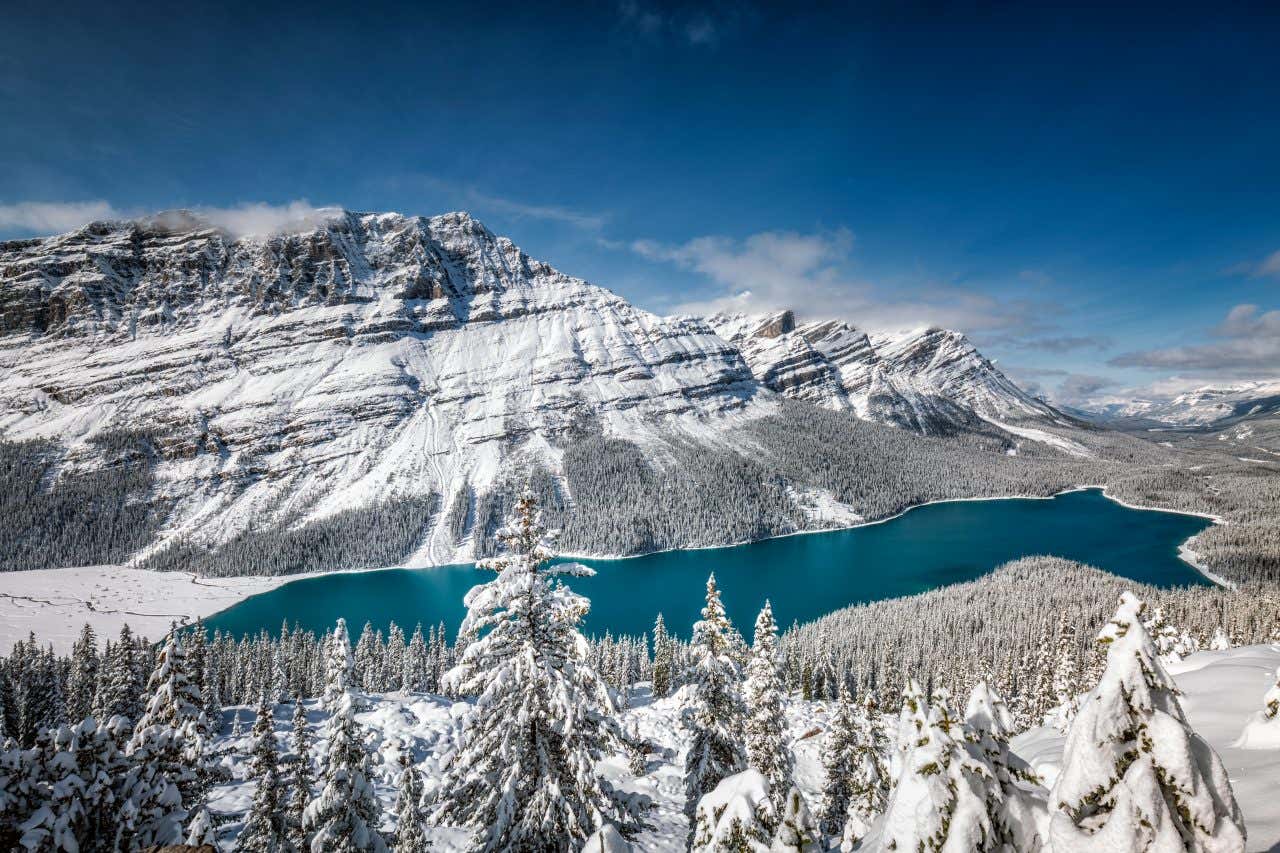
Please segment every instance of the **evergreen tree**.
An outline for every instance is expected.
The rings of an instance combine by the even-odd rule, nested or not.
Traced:
[[[404,690],[412,692],[426,692],[428,688],[428,678],[430,671],[430,662],[428,652],[428,647],[423,636],[420,623],[415,630],[405,652],[404,659],[402,681]]]
[[[356,719],[356,698],[350,686],[350,646],[343,647],[347,632],[342,619],[330,639],[328,677],[325,692],[326,702],[333,709],[326,726],[326,746],[321,789],[306,807],[302,817],[302,831],[309,837],[312,853],[384,853],[386,845],[377,828],[381,817],[381,810],[374,790],[369,758]]]
[[[122,716],[132,721],[137,721],[142,711],[142,700],[144,685],[140,679],[141,665],[137,658],[136,642],[127,624],[122,627],[117,641],[109,650],[100,676],[92,714],[98,719],[108,720],[116,716]]]
[[[211,775],[205,752],[209,733],[199,689],[192,681],[186,667],[185,651],[176,632],[171,632],[157,659],[156,667],[149,680],[147,705],[134,730],[128,749],[130,757],[140,757],[151,765],[156,776],[173,785],[177,796],[173,814],[182,813],[182,819],[200,818]],[[144,838],[151,832],[155,843],[174,843],[188,837],[184,831],[171,842],[169,816],[165,817],[153,826],[143,825],[139,832]]]
[[[237,850],[246,853],[290,853],[294,849],[289,837],[285,803],[285,794],[281,778],[275,734],[273,709],[264,694],[259,701],[252,733],[253,741],[250,760],[250,774],[256,783],[255,794],[242,830],[237,840]]]
[[[823,760],[826,778],[819,813],[822,831],[828,835],[837,836],[842,832],[854,794],[855,773],[858,761],[858,728],[854,703],[846,687],[842,686],[823,743]]]
[[[661,698],[667,696],[671,691],[673,684],[673,666],[671,642],[661,613],[659,613],[655,621],[653,639],[653,651],[654,649],[652,680],[654,697]]]
[[[514,520],[499,534],[507,555],[481,562],[480,566],[497,572],[497,579],[473,588],[465,598],[468,613],[458,635],[471,638],[457,666],[445,676],[445,692],[477,697],[466,724],[463,744],[447,765],[431,820],[473,827],[472,850],[559,850],[578,846],[604,822],[631,824],[631,816],[618,804],[610,787],[596,774],[595,763],[607,750],[624,748],[606,684],[586,663],[588,648],[578,626],[590,603],[554,579],[557,575],[590,576],[591,570],[575,564],[553,566],[533,496],[528,490],[516,502]]]
[[[905,758],[886,810],[883,827],[884,848],[899,850],[986,851],[999,849],[1002,839],[991,821],[984,780],[990,776],[990,770],[966,748],[961,725],[951,714],[946,691],[937,691],[926,725]]]
[[[1015,730],[1013,718],[999,694],[989,688],[986,682],[979,682],[971,693],[966,706],[965,717],[971,754],[989,768],[991,775],[984,777],[988,812],[993,827],[1006,846],[1016,850],[1038,850],[1044,847],[1042,827],[1047,823],[1047,812],[1043,800],[1030,794],[1019,782],[1034,784],[1040,782],[1028,765],[1009,751],[1008,740]]]
[[[85,623],[79,637],[73,645],[72,650],[66,696],[68,719],[74,723],[78,723],[93,714],[94,697],[97,689],[99,662],[96,637],[91,625]]]
[[[685,764],[686,812],[693,824],[699,802],[724,779],[742,771],[746,764],[746,757],[738,738],[744,730],[744,711],[739,693],[740,671],[731,654],[730,639],[731,629],[712,573],[707,582],[706,604],[702,611],[702,619],[694,625],[691,649],[694,659],[690,675],[694,688],[689,705],[682,711],[682,720],[691,733]]]
[[[793,786],[785,797],[783,810],[770,847],[771,853],[818,853],[823,850],[822,835],[799,790]]]
[[[303,830],[303,815],[312,798],[313,777],[311,760],[310,737],[304,705],[300,695],[294,698],[291,747],[293,753],[290,792],[287,810],[289,837],[294,848],[300,851],[310,849],[309,835]]]
[[[1052,688],[1055,703],[1059,708],[1054,721],[1056,726],[1065,733],[1078,710],[1077,702],[1080,691],[1079,672],[1076,656],[1076,632],[1074,626],[1064,618],[1060,623],[1056,665],[1053,673]]]
[[[890,792],[890,779],[884,756],[888,747],[883,730],[878,706],[873,693],[867,692],[861,713],[858,717],[848,803],[841,839],[841,850],[847,852],[866,834],[875,818],[885,810]]]
[[[1159,660],[1153,643],[1142,624],[1144,603],[1126,591],[1114,616],[1098,636],[1107,651],[1106,668],[1100,681],[1084,702],[1068,734],[1061,772],[1051,793],[1053,849],[1062,852],[1110,847],[1114,849],[1244,850],[1245,828],[1227,776],[1215,751],[1189,727],[1177,697],[1177,688]]]
[[[341,700],[355,689],[356,681],[354,673],[355,663],[350,644],[350,640],[345,619],[339,616],[334,631],[329,635],[325,644],[325,653],[323,707],[326,712],[331,715],[335,713]]]
[[[752,768],[724,778],[698,802],[690,834],[690,853],[763,853],[769,849],[771,835],[770,828],[778,825],[779,817],[773,808],[767,781]]]
[[[408,744],[402,743],[400,749],[400,765],[401,769],[398,782],[397,820],[394,853],[421,853],[429,847],[421,804],[423,796],[423,784],[421,775],[413,763],[413,757]]]
[[[769,783],[776,811],[781,813],[786,793],[791,787],[793,760],[786,739],[786,721],[784,705],[784,689],[779,668],[776,625],[770,604],[767,600],[755,623],[754,644],[747,667],[747,677],[744,684],[744,701],[747,713],[745,733],[748,764],[762,774]]]

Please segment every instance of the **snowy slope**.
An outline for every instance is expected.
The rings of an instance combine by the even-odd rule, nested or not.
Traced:
[[[110,466],[101,448],[106,437],[129,431],[156,452],[151,502],[163,510],[161,528],[142,558],[172,543],[219,544],[256,529],[293,528],[386,501],[438,496],[442,508],[473,507],[503,471],[524,470],[535,460],[557,472],[562,438],[587,422],[648,448],[656,459],[670,440],[722,443],[731,427],[776,412],[783,395],[927,433],[1055,420],[1058,414],[1016,388],[960,334],[933,328],[874,339],[840,321],[796,325],[789,312],[770,318],[662,318],[636,308],[616,295],[537,261],[463,212],[428,218],[331,210],[295,233],[235,239],[184,213],[92,225],[57,237],[0,243],[0,438],[54,440],[63,449],[50,479]],[[435,513],[406,563],[428,565],[472,558],[472,540],[443,511]]]
[[[1234,745],[1252,716],[1261,710],[1264,693],[1274,684],[1280,661],[1280,645],[1263,645],[1197,653],[1168,667],[1183,695],[1180,700],[1192,728],[1210,743],[1225,765],[1248,830],[1248,851],[1268,851],[1280,847],[1280,749],[1245,750]],[[1013,751],[1031,763],[1049,785],[1059,772],[1065,738],[1053,728],[1038,728],[1022,734],[1012,741]]]
[[[1197,653],[1173,669],[1192,728],[1205,737],[1222,758],[1247,824],[1250,851],[1269,851],[1280,845],[1280,797],[1275,796],[1280,772],[1280,750],[1241,750],[1232,746],[1274,679],[1280,660],[1280,644]],[[600,770],[622,789],[647,795],[655,806],[647,815],[649,826],[636,840],[636,849],[648,853],[684,850],[687,825],[683,812],[683,757],[687,736],[679,723],[683,692],[652,702],[645,683],[633,690],[632,708],[622,714],[622,725],[654,743],[644,776],[632,776],[622,755],[606,760]],[[390,694],[370,697],[370,708],[357,716],[380,759],[379,795],[386,815],[384,829],[391,829],[396,793],[394,784],[401,740],[408,743],[431,788],[445,756],[457,745],[467,705],[431,695]],[[240,824],[234,818],[247,809],[252,797],[252,783],[244,781],[253,717],[252,708],[225,709],[215,749],[230,750],[225,762],[238,778],[214,790],[210,809],[231,820],[222,828],[221,845],[228,850]],[[833,703],[805,702],[794,698],[787,706],[788,734],[796,758],[795,781],[813,809],[817,807],[824,778],[821,754],[822,737]],[[1054,729],[1034,729],[1013,739],[1013,752],[1029,761],[1046,782],[1052,782],[1060,761],[1064,738]],[[436,850],[462,850],[466,834],[447,827],[429,830]],[[290,706],[280,705],[274,721],[281,741],[287,743]],[[320,735],[324,715],[313,701],[306,704],[315,735]],[[231,738],[232,720],[240,713],[244,735]]]
[[[836,410],[850,410],[863,419],[896,425],[924,433],[943,433],[992,421],[1062,423],[1061,414],[1015,386],[960,333],[931,326],[901,333],[870,335],[839,320],[797,324],[791,311],[769,315],[714,315],[707,320],[723,338],[738,346],[756,378],[772,390]]]
[[[463,213],[424,218],[336,211],[322,228],[298,234],[233,240],[190,219],[93,224],[69,235],[0,245],[0,431],[7,439],[54,438],[69,444],[68,467],[95,465],[87,439],[109,429],[146,430],[160,450],[160,495],[177,501],[167,535],[225,540],[249,524],[294,523],[399,495],[453,494],[490,485],[502,460],[518,454],[546,455],[547,440],[584,416],[599,419],[611,430],[640,438],[656,424],[679,431],[681,422],[769,411],[741,357],[703,322],[657,318],[607,291],[534,260]],[[435,530],[419,556],[422,563],[454,558],[457,542]]]

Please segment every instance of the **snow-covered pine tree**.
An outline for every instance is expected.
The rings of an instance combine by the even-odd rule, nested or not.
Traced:
[[[310,745],[311,741],[305,710],[301,695],[294,698],[293,707],[291,742],[292,758],[289,796],[286,808],[290,840],[295,849],[301,851],[310,849],[309,835],[303,830],[303,814],[313,795],[312,787],[314,779]]]
[[[85,623],[78,638],[72,648],[66,696],[67,712],[68,719],[74,724],[92,715],[98,677],[99,661],[96,637],[91,625]]]
[[[857,720],[855,755],[853,763],[850,796],[841,838],[841,850],[847,853],[865,836],[875,818],[886,809],[891,781],[885,761],[885,754],[889,747],[883,731],[880,712],[873,693],[868,692]]]
[[[338,617],[334,631],[327,638],[324,651],[324,679],[323,708],[330,716],[336,712],[339,701],[356,687],[354,672],[355,664],[346,623],[344,618]]]
[[[751,768],[726,777],[700,799],[696,808],[690,835],[690,853],[767,853],[770,847],[771,833],[769,828],[778,825],[778,816],[773,807],[767,780],[757,771]]]
[[[130,757],[140,756],[153,766],[155,774],[175,787],[179,800],[173,813],[182,812],[184,819],[200,817],[212,772],[206,756],[209,731],[198,686],[193,682],[186,668],[185,651],[176,631],[171,631],[157,659],[156,667],[148,682],[146,707],[135,728],[127,751]],[[170,842],[170,824],[166,816],[149,830],[145,824],[138,829],[143,838],[152,837],[152,843],[176,843],[188,837],[186,831]]]
[[[768,780],[776,811],[781,813],[786,793],[792,786],[793,759],[786,739],[785,692],[779,669],[776,626],[770,603],[766,601],[755,623],[754,641],[743,690],[747,714],[745,735],[748,763]]]
[[[661,698],[667,696],[671,691],[673,684],[673,658],[670,640],[662,614],[659,612],[655,621],[653,637],[653,651],[654,649],[652,680],[654,697]]]
[[[94,703],[93,714],[98,720],[108,720],[116,716],[122,716],[136,722],[142,710],[142,697],[144,686],[139,679],[140,668],[135,658],[136,646],[132,632],[127,624],[122,627],[117,642],[110,648],[101,671]]]
[[[256,783],[253,799],[242,830],[237,839],[236,850],[245,853],[292,853],[294,848],[289,838],[285,802],[285,792],[281,777],[275,732],[273,706],[264,694],[259,701],[252,733],[253,739],[250,758],[250,775]]]
[[[858,758],[858,728],[854,703],[846,687],[842,685],[829,722],[822,746],[825,780],[819,812],[820,825],[825,835],[836,836],[842,832],[853,797],[853,791]]]
[[[944,853],[964,853],[999,849],[1002,838],[990,819],[984,780],[990,777],[991,771],[966,748],[961,724],[952,716],[946,691],[936,691],[927,724],[905,759],[886,810],[882,832],[883,848],[898,851],[935,850]]]
[[[1143,602],[1126,591],[1115,614],[1098,636],[1107,651],[1107,665],[1100,681],[1083,702],[1068,734],[1061,771],[1051,793],[1051,834],[1054,853],[1105,849],[1145,850],[1243,851],[1245,839],[1244,824],[1222,763],[1209,744],[1189,727],[1177,697],[1177,688],[1159,660],[1151,640],[1142,624]]]
[[[1052,686],[1054,702],[1059,707],[1053,723],[1063,732],[1067,731],[1078,710],[1078,695],[1081,691],[1079,680],[1079,669],[1076,657],[1076,632],[1074,626],[1064,618],[1060,623],[1056,664],[1053,675]]]
[[[407,647],[404,631],[393,621],[389,627],[383,671],[384,684],[382,690],[389,692],[404,690],[404,664]]]
[[[407,646],[404,656],[402,678],[403,689],[410,692],[425,692],[428,688],[429,663],[428,648],[423,635],[421,624],[418,624]]]
[[[929,707],[922,689],[914,678],[908,678],[902,697],[902,703],[897,724],[894,749],[891,755],[890,768],[891,777],[895,780],[901,777],[906,757],[923,736],[928,724],[929,714]]]
[[[400,773],[398,779],[397,819],[395,841],[393,853],[422,853],[430,846],[425,831],[425,817],[422,810],[423,786],[422,776],[414,765],[412,753],[407,743],[401,743],[399,753]]]
[[[357,703],[350,681],[350,651],[344,622],[339,618],[339,624],[329,641],[329,664],[326,669],[325,702],[332,710],[326,726],[326,745],[320,791],[307,806],[302,815],[302,831],[308,837],[311,853],[386,853],[386,844],[378,830],[382,811],[375,795],[368,751],[355,718]]]
[[[784,799],[784,806],[770,846],[771,853],[818,853],[824,849],[822,835],[799,790],[792,786]]]
[[[507,553],[478,565],[497,572],[497,579],[470,589],[465,599],[468,612],[458,636],[471,638],[456,666],[445,675],[443,687],[448,694],[477,697],[466,723],[463,745],[450,759],[439,787],[431,819],[435,823],[473,827],[472,850],[506,850],[561,851],[578,847],[604,822],[630,826],[635,822],[594,769],[596,761],[608,751],[625,748],[608,689],[601,677],[587,665],[588,646],[578,627],[590,603],[557,580],[557,575],[590,576],[594,572],[580,565],[554,565],[534,497],[527,489],[516,502],[513,519],[498,535]]]
[[[1018,785],[1018,781],[1038,782],[1030,767],[1010,752],[1007,741],[1014,731],[1014,719],[1000,696],[983,681],[974,687],[966,704],[965,719],[971,754],[989,768],[991,774],[984,778],[988,811],[993,825],[1006,844],[1016,851],[1034,851],[1044,848],[1048,818],[1047,807],[1042,797],[1032,795],[1028,789]]]
[[[377,691],[378,644],[373,627],[370,622],[366,622],[362,630],[354,651],[354,680],[361,690],[368,692],[373,692]]]
[[[706,589],[706,604],[702,611],[702,619],[694,625],[691,649],[693,663],[688,676],[694,688],[688,706],[682,711],[682,720],[691,733],[685,764],[686,812],[693,825],[699,802],[724,779],[742,771],[746,764],[746,756],[739,739],[744,729],[744,710],[739,692],[741,679],[740,671],[733,658],[729,639],[732,630],[721,601],[713,573],[708,579]]]

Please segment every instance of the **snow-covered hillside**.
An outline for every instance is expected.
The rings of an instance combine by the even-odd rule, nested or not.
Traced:
[[[770,315],[714,315],[708,320],[721,336],[739,348],[756,378],[764,385],[791,398],[809,401],[836,410],[851,410],[861,418],[905,427],[923,433],[945,433],[991,421],[1037,421],[1062,424],[1062,415],[1013,384],[960,333],[932,326],[899,333],[869,334],[840,321],[822,321],[797,324],[793,312],[785,311]]]
[[[1198,653],[1172,668],[1190,724],[1220,754],[1246,821],[1249,851],[1270,851],[1280,844],[1280,800],[1275,794],[1280,772],[1280,749],[1244,750],[1233,745],[1258,710],[1280,664],[1280,644]],[[649,816],[650,826],[636,840],[636,849],[658,853],[683,849],[688,823],[682,812],[684,795],[682,754],[686,744],[679,716],[688,690],[654,701],[646,685],[638,685],[631,698],[631,708],[622,714],[623,727],[654,743],[643,776],[633,776],[622,757],[603,763],[604,775],[628,790],[648,796],[656,806]],[[369,708],[357,715],[379,758],[377,791],[387,817],[394,813],[400,744],[404,743],[424,769],[429,789],[444,757],[457,746],[468,705],[432,695],[390,694],[369,696]],[[821,745],[835,703],[794,700],[787,707],[788,736],[796,756],[795,781],[816,812],[824,780]],[[226,763],[236,779],[216,790],[210,804],[213,813],[229,816],[244,813],[252,800],[253,784],[245,781],[254,713],[252,707],[225,708],[215,749],[228,753]],[[1065,738],[1056,728],[1033,729],[1012,740],[1013,752],[1027,760],[1049,785],[1059,769]],[[448,829],[433,829],[434,850],[465,850],[466,833]],[[284,703],[275,710],[275,727],[281,740],[287,737],[291,707]],[[307,720],[317,736],[324,717],[317,702],[307,702]],[[241,717],[240,734],[232,736],[236,716]],[[233,834],[236,825],[228,824],[226,833]]]
[[[643,433],[657,420],[678,431],[681,418],[703,419],[751,409],[757,388],[738,353],[697,320],[663,320],[608,292],[533,260],[465,214],[424,218],[338,212],[321,228],[301,234],[232,240],[193,221],[100,223],[60,237],[4,245],[1,251],[0,428],[7,439],[50,437],[70,444],[66,466],[95,464],[87,438],[108,429],[146,431],[160,451],[160,493],[177,501],[167,533],[226,539],[252,522],[259,527],[325,515],[402,495],[453,495],[489,486],[502,459],[520,453],[550,455],[546,440],[588,415],[620,433]],[[420,545],[423,562],[453,557],[457,543],[439,526]]]
[[[57,237],[0,243],[0,439],[45,441],[12,465],[31,465],[42,490],[104,470],[133,472],[110,504],[135,508],[120,517],[115,550],[93,552],[90,562],[142,557],[185,543],[214,544],[393,504],[398,549],[374,563],[431,564],[473,557],[475,508],[503,468],[527,468],[532,461],[562,475],[563,437],[583,428],[636,443],[646,458],[661,459],[672,442],[731,447],[730,430],[777,412],[784,394],[927,433],[1056,419],[1057,413],[1017,389],[959,334],[934,328],[872,339],[840,322],[794,325],[786,313],[772,331],[740,320],[657,317],[600,288],[534,260],[463,212],[427,218],[333,210],[295,233],[234,239],[188,214],[171,213],[144,220],[96,223]]]

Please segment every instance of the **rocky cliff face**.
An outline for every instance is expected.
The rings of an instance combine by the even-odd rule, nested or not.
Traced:
[[[728,426],[775,412],[782,394],[924,432],[946,432],[983,418],[1052,417],[1052,411],[1023,394],[957,334],[934,328],[905,336],[873,338],[840,322],[797,325],[789,314],[766,318],[659,318],[604,290],[536,261],[462,212],[429,218],[336,211],[304,233],[235,240],[182,213],[133,222],[96,223],[62,236],[0,244],[0,436],[8,440],[48,439],[64,449],[46,477],[59,477],[103,466],[100,435],[123,431],[142,436],[155,454],[153,496],[169,508],[156,542],[224,542],[255,529],[286,527],[391,500],[436,495],[446,508],[421,537],[413,561],[437,562],[469,556],[460,535],[467,506],[501,475],[535,460],[556,471],[559,437],[584,425],[642,444],[676,437],[715,442]]]
[[[822,321],[797,325],[790,310],[769,316],[717,315],[708,319],[721,336],[739,348],[755,376],[763,385],[787,396],[838,410],[850,410],[864,419],[897,425],[926,434],[949,433],[983,424],[1033,420],[1058,421],[1062,415],[1013,384],[960,333],[931,326],[905,333],[870,335],[841,321]]]

